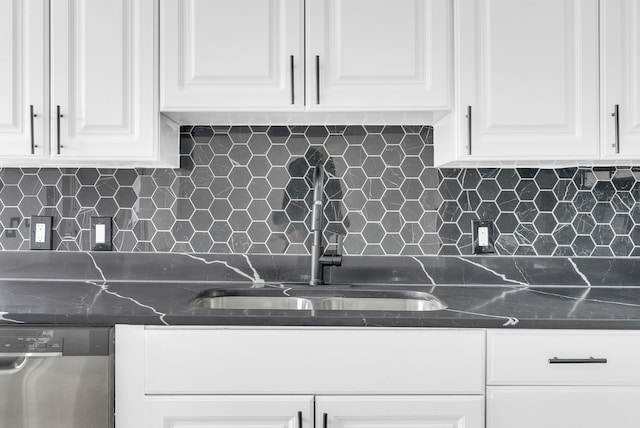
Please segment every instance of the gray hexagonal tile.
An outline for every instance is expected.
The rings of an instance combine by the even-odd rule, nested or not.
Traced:
[[[404,202],[404,198],[400,190],[394,189],[389,189],[384,192],[381,201],[384,207],[388,211],[398,211],[402,206]]]
[[[544,190],[548,190],[553,189],[558,179],[558,178],[554,170],[548,169],[539,170],[534,179],[539,189]]]
[[[248,212],[251,218],[255,221],[263,221],[267,219],[270,214],[270,210],[269,206],[265,200],[259,200],[255,199],[250,202],[248,208]]]
[[[424,212],[419,202],[418,201],[406,200],[401,207],[400,212],[405,221],[411,221],[415,222],[419,221],[421,217]]]
[[[156,229],[154,223],[150,220],[138,220],[133,228],[133,232],[138,241],[150,241],[156,233]]]
[[[209,126],[194,126],[191,131],[191,134],[195,142],[201,144],[208,144],[210,140],[214,133],[213,129]]]
[[[552,212],[556,206],[557,202],[557,198],[553,192],[548,190],[543,190],[538,193],[539,194],[535,197],[534,202],[538,210],[542,212]]]
[[[619,235],[614,238],[610,246],[610,247],[613,252],[615,256],[620,256],[625,257],[630,255],[634,249],[634,245],[629,236]]]
[[[552,235],[539,235],[536,239],[533,245],[535,249],[537,254],[543,256],[551,256],[555,250],[557,245]]]
[[[138,218],[134,210],[130,208],[120,208],[116,214],[113,219],[113,220],[118,230],[131,230],[137,222]]]
[[[268,173],[271,167],[271,165],[266,156],[262,155],[254,155],[248,164],[248,168],[250,172],[253,177],[265,177]]]
[[[535,220],[534,219],[534,224],[537,230],[541,234],[550,234],[555,230],[558,223],[554,216],[550,213],[546,212],[547,213],[539,213]]]
[[[157,230],[167,231],[171,230],[172,227],[176,220],[173,212],[169,209],[158,209],[153,216],[152,220]]]
[[[276,166],[286,166],[288,161],[291,156],[286,146],[276,145],[272,145],[269,149],[266,155],[271,165]]]
[[[537,195],[539,190],[536,184],[533,180],[527,180],[523,179],[517,184],[516,189],[516,193],[521,201],[533,201]]]
[[[501,169],[496,178],[496,181],[502,190],[511,190],[516,188],[520,181],[520,177],[515,169]]]
[[[176,171],[172,169],[166,168],[159,168],[154,170],[152,177],[155,182],[158,186],[165,187],[169,187],[173,182],[176,176]]]
[[[247,167],[239,166],[234,166],[228,176],[229,180],[234,188],[243,188],[247,187],[252,177],[251,173]]]
[[[408,156],[418,156],[423,148],[425,143],[420,137],[419,135],[415,135],[407,134],[402,139],[400,145],[404,153]],[[388,144],[390,142],[387,140]]]

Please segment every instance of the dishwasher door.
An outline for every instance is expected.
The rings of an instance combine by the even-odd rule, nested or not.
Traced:
[[[0,333],[0,407],[0,427],[47,428],[113,428],[113,351],[111,331],[101,328],[66,328],[47,329],[1,328]]]

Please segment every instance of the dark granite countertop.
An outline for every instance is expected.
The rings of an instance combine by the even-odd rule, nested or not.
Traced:
[[[640,329],[640,288],[620,287],[542,287],[469,285],[455,286],[393,285],[396,288],[430,292],[447,304],[447,309],[428,312],[337,311],[261,310],[223,310],[190,307],[189,301],[206,289],[218,287],[247,287],[252,283],[177,283],[119,282],[108,284],[77,281],[6,281],[0,281],[0,318],[4,324],[50,324],[111,326],[117,324],[184,325],[222,325],[402,327],[545,328]],[[273,285],[256,284],[261,287]]]
[[[342,269],[329,276],[334,284],[355,283],[361,287],[391,287],[432,293],[447,305],[446,309],[431,312],[222,310],[191,307],[188,303],[203,290],[216,287],[277,287],[281,283],[305,281],[307,268],[300,258],[287,258],[172,254],[163,255],[78,253],[74,254],[4,252],[0,257],[0,323],[7,325],[85,325],[108,326],[117,324],[315,326],[515,328],[561,328],[640,329],[640,287],[637,283],[639,263],[634,260],[609,259],[416,257],[349,260]]]

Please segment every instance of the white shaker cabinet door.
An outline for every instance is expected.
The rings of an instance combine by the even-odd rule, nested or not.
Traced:
[[[459,37],[460,103],[456,114],[460,115],[460,158],[479,161],[514,160],[541,160],[545,161],[595,159],[599,156],[598,121],[598,0],[459,0],[457,4],[459,16]]]
[[[607,159],[619,159],[640,158],[640,3],[636,0],[606,0],[601,3],[601,52],[602,98],[601,111],[603,154]]]
[[[123,160],[151,158],[156,156],[155,134],[157,130],[156,70],[154,66],[157,7],[154,0],[56,0],[51,2],[51,150],[53,159],[103,159]]]
[[[640,410],[638,406],[640,399],[640,387],[593,387],[573,386],[569,387],[553,386],[511,386],[507,387],[487,387],[487,428],[601,428],[605,427],[628,428],[637,427],[640,419]]]
[[[44,122],[46,104],[45,91],[46,76],[45,71],[45,25],[46,21],[44,0],[2,0],[0,4],[0,158],[6,159],[22,157],[41,156],[44,152]]]
[[[303,82],[304,53],[303,0],[162,0],[161,15],[161,107],[162,111],[301,110],[304,103]]]
[[[146,428],[190,428],[194,427],[213,428],[303,428],[312,427],[313,403],[313,396],[241,396],[203,396],[146,396]]]
[[[307,79],[307,105],[309,110],[444,110],[451,107],[451,78],[452,72],[451,49],[451,3],[446,0],[312,0],[307,2],[307,56],[306,61]]]
[[[484,428],[484,396],[317,396],[316,401],[315,428],[374,428],[385,427],[408,428]]]

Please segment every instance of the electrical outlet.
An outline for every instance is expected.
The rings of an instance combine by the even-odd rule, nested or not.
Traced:
[[[495,242],[494,233],[494,225],[492,220],[472,220],[473,254],[495,253],[494,246]]]
[[[35,250],[52,250],[52,227],[53,217],[49,216],[31,216],[30,221],[30,249]]]
[[[91,251],[112,251],[112,217],[91,217]]]

